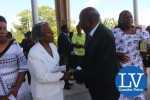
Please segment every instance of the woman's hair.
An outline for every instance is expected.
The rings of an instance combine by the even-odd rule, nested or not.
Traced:
[[[35,24],[32,29],[32,38],[34,41],[35,42],[40,41],[43,36],[42,28],[44,24],[48,23],[46,22],[42,22]]]
[[[31,31],[29,31],[24,34],[24,35],[26,38],[30,38],[31,36]]]
[[[2,16],[0,16],[0,21],[3,22],[7,23],[6,19]]]

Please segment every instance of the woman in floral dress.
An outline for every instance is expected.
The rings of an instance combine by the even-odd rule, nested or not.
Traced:
[[[117,53],[119,58],[120,58],[120,62],[122,67],[125,67],[130,65],[139,67],[143,70],[144,68],[142,58],[140,54],[139,47],[139,42],[143,40],[146,40],[150,38],[149,33],[145,31],[136,31],[136,29],[133,25],[133,20],[132,16],[130,12],[126,10],[125,10],[120,13],[118,22],[118,26],[112,30],[115,38],[116,48]],[[138,97],[138,100],[145,100],[144,94],[140,94],[139,96],[135,97],[128,97],[121,95],[119,100],[137,100]]]

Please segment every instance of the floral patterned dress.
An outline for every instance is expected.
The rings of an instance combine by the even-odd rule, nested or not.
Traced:
[[[129,61],[125,63],[121,63],[121,66],[124,67],[131,65],[133,65],[141,68],[142,70],[143,68],[143,63],[142,58],[140,54],[139,46],[139,42],[143,40],[148,40],[150,37],[149,33],[147,31],[143,31],[139,32],[139,31],[134,34],[127,34],[122,30],[120,28],[116,28],[112,30],[113,33],[115,38],[116,48],[116,52],[123,53],[124,53],[129,57]],[[135,98],[138,98],[136,97],[131,97],[131,98],[123,96],[124,95],[121,95],[119,100],[135,100]],[[144,95],[142,94],[137,97],[140,98],[140,100],[145,100],[144,97]]]

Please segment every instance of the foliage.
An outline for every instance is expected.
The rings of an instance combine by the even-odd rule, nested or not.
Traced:
[[[117,21],[114,20],[114,18],[106,18],[103,23],[104,25],[110,29],[114,28],[117,24]]]
[[[12,32],[17,41],[19,42],[24,38],[24,34],[28,31],[31,31],[32,27],[32,20],[31,11],[30,11],[26,9],[22,11],[17,15],[18,18],[18,22],[13,23],[13,25],[14,31]],[[56,42],[57,36],[57,30],[56,21],[55,10],[51,8],[50,8],[47,6],[40,6],[42,7],[38,7],[38,12],[39,20],[42,21],[47,21],[51,27],[54,33],[54,38]]]
[[[16,21],[18,22],[14,22],[13,25],[13,30],[11,30],[11,31],[18,42],[21,42],[24,37],[24,35],[27,31],[31,31],[32,27],[32,20],[31,11],[30,11],[26,9],[22,11],[17,15],[18,20]],[[47,21],[51,27],[54,33],[54,39],[56,43],[58,36],[57,30],[56,19],[56,17],[55,10],[47,6],[40,6],[42,7],[38,7],[38,12],[39,20],[42,21]],[[103,24],[107,26],[107,27],[111,29],[117,25],[117,22],[113,19],[115,18],[106,18],[103,22]],[[76,27],[75,22],[72,21],[70,27],[70,31],[72,32],[76,32]]]

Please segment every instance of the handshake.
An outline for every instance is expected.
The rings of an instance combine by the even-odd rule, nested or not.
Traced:
[[[71,71],[63,71],[64,74],[62,78],[60,79],[63,80],[74,80],[74,70],[69,70]]]
[[[76,69],[72,69],[68,71],[64,70],[66,71],[61,71],[65,74],[64,75],[61,79],[62,80],[74,80],[75,79],[74,74],[78,71],[82,70],[82,69],[79,65]]]

